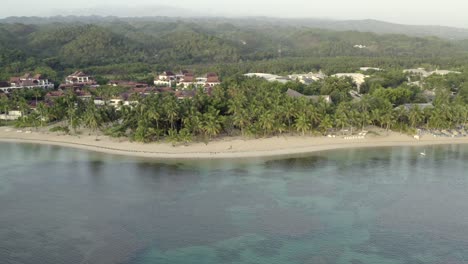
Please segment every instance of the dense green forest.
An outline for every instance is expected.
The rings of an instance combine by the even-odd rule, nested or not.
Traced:
[[[61,78],[77,68],[92,74],[131,77],[169,69],[188,67],[201,71],[215,70],[223,76],[252,71],[260,71],[276,73],[322,69],[328,73],[354,70],[360,66],[393,67],[412,67],[424,64],[455,69],[459,69],[468,64],[468,41],[451,41],[430,37],[411,37],[403,35],[382,35],[352,31],[336,32],[300,26],[286,25],[280,27],[269,23],[248,24],[231,24],[221,20],[180,21],[124,20],[98,20],[94,23],[60,22],[33,24],[7,23],[0,24],[0,81],[27,71],[41,71],[53,78]],[[355,45],[362,45],[366,48],[356,48]]]

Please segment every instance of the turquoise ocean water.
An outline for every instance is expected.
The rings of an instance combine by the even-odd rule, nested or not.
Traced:
[[[273,159],[162,162],[115,156],[52,146],[0,143],[0,263],[10,264],[75,263],[173,264],[198,263],[256,263],[260,264],[289,263],[411,264],[416,263],[468,263],[468,146],[454,145],[427,147],[405,147],[343,150],[322,152],[299,157],[285,157]],[[427,155],[423,157],[418,154],[425,150]]]

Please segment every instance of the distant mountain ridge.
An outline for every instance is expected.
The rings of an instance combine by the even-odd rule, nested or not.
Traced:
[[[305,20],[304,23],[308,26],[340,31],[345,30],[351,30],[363,32],[371,32],[381,34],[403,34],[411,36],[434,36],[446,39],[453,39],[457,40],[464,39],[468,39],[468,29],[444,26],[430,25],[406,25],[387,22],[376,20],[369,19],[365,20],[357,20],[335,21]]]
[[[146,20],[158,22],[174,22],[178,21],[195,22],[203,21],[216,24],[223,23],[246,26],[253,22],[256,24],[264,24],[280,26],[301,27],[307,27],[332,30],[337,31],[347,31],[370,32],[380,34],[401,34],[422,37],[433,36],[445,39],[454,40],[461,40],[468,39],[468,29],[444,26],[428,25],[406,25],[393,23],[370,19],[362,20],[334,20],[306,18],[302,19],[277,18],[265,17],[216,17],[206,13],[197,13],[188,9],[181,9],[163,6],[155,6],[142,10],[138,9],[124,10],[117,7],[109,9],[104,8],[84,9],[77,13],[77,15],[67,15],[75,12],[63,12],[64,16],[40,17],[11,17],[0,19],[0,23],[44,24],[53,23],[88,23],[122,21],[139,21]],[[78,14],[88,14],[83,16]]]

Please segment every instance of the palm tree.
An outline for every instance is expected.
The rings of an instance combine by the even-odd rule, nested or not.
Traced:
[[[39,114],[41,128],[42,127],[44,126],[44,122],[48,122],[49,121],[48,114],[48,108],[46,104],[42,102],[40,102],[37,106],[37,110]]]
[[[22,116],[26,116],[28,112],[29,108],[28,103],[27,105],[26,99],[25,99],[21,97],[16,101],[17,109],[20,110]]]
[[[137,116],[135,113],[135,111],[132,107],[124,105],[120,109],[121,121],[122,127],[127,128],[132,128],[136,127],[138,123]]]
[[[238,127],[241,131],[242,136],[244,136],[244,131],[246,126],[248,126],[249,122],[248,117],[247,119],[247,114],[245,110],[243,110],[236,114],[233,116],[233,124]]]
[[[288,126],[287,128],[286,124],[281,121],[277,121],[276,123],[275,121],[275,129],[277,133],[282,134],[287,131],[289,131]]]
[[[379,127],[383,127],[383,125],[380,121],[381,115],[382,117],[382,113],[381,109],[377,108],[372,110],[370,115],[371,123],[371,124],[376,125],[377,123],[381,126]]]
[[[307,112],[309,113],[309,118],[312,122],[314,128],[317,127],[318,124],[320,124],[321,120],[323,117],[321,113],[316,109],[318,108],[312,107],[314,108],[309,108],[311,109]]]
[[[344,133],[344,128],[348,126],[349,126],[349,120],[347,116],[343,113],[335,113],[335,119],[334,117],[337,126],[340,127],[342,134]]]
[[[39,98],[42,94],[41,90],[39,89],[34,89],[33,92],[35,99],[35,103],[36,107],[38,103],[38,96]]]
[[[69,91],[63,98],[63,102],[65,107],[66,118],[68,122],[68,126],[72,127],[76,133],[76,129],[79,125],[78,115],[78,111],[77,107],[78,103],[77,98],[73,91]]]
[[[213,136],[215,136],[219,134],[221,130],[221,123],[218,116],[219,112],[220,111],[216,111],[214,112],[210,112],[203,115],[204,120],[203,122],[202,129],[207,137],[211,140]]]
[[[74,132],[76,133],[77,128],[78,128],[80,123],[77,109],[73,106],[74,107],[69,107],[67,110],[68,125],[73,128]]]
[[[360,126],[362,124],[361,121],[361,116],[359,111],[352,109],[347,116],[349,117],[349,122],[351,129],[351,134],[353,134],[353,131],[354,127]]]
[[[101,125],[102,118],[99,114],[99,112],[94,103],[94,100],[90,100],[86,107],[86,109],[83,116],[83,123],[85,127],[89,128],[93,132],[97,132],[97,130],[98,130]],[[99,135],[96,133],[96,137]]]
[[[424,118],[423,113],[420,109],[419,106],[416,105],[410,109],[408,116],[409,121],[412,128],[416,128],[422,121]]]
[[[395,123],[395,119],[392,112],[389,111],[385,111],[381,117],[382,123],[386,125],[386,131],[388,132],[392,125]]]
[[[260,116],[259,121],[260,127],[263,129],[264,135],[265,136],[271,132],[274,126],[274,118],[273,114],[269,111],[267,111]]]
[[[319,125],[319,129],[320,129],[322,133],[326,133],[327,131],[333,127],[333,121],[330,115],[326,115],[324,119],[323,119]]]
[[[447,112],[446,106],[444,105],[440,105],[435,107],[429,120],[429,124],[433,127],[439,129],[441,129],[445,127],[448,127]]]
[[[305,132],[309,131],[311,127],[311,125],[309,121],[304,113],[302,113],[297,116],[294,126],[299,133],[300,131],[303,137],[305,134]]]
[[[200,135],[203,131],[203,123],[201,114],[198,111],[191,116],[187,117],[184,119],[184,123],[185,127],[189,129],[194,135]]]
[[[371,119],[370,114],[366,111],[364,112],[359,112],[358,117],[360,121],[361,130],[364,130],[365,126],[371,123]]]
[[[455,107],[455,112],[459,114],[459,118],[458,123],[460,125],[465,126],[466,122],[468,118],[468,109],[466,105],[462,104],[457,104]]]
[[[288,129],[291,129],[291,123],[292,119],[296,113],[293,105],[291,100],[287,99],[287,100],[285,104],[283,109],[283,113],[286,119],[287,119],[288,125]]]
[[[158,105],[156,104],[152,104],[150,107],[149,111],[146,113],[146,117],[148,118],[150,123],[153,123],[153,121],[156,125],[156,129],[158,132],[159,128],[159,124],[161,120],[160,110],[158,109]],[[159,136],[160,135],[156,134],[157,138],[157,140],[159,140]]]
[[[178,111],[178,106],[176,101],[175,100],[177,99],[170,97],[165,97],[168,98],[172,98],[165,101],[164,104],[165,113],[167,117],[170,124],[171,129],[175,129],[175,121],[179,114]]]
[[[400,106],[394,110],[395,116],[396,116],[396,120],[399,124],[400,129],[400,133],[402,133],[403,125],[408,123],[408,113],[405,107],[401,105],[402,106]]]
[[[183,142],[186,145],[192,141],[192,135],[188,129],[186,128],[184,128],[179,131],[179,140]]]
[[[4,114],[4,119],[6,122],[7,118],[8,112],[10,108],[10,101],[9,101],[7,96],[5,94],[4,96],[0,96],[0,109],[3,110]]]
[[[323,97],[320,97],[318,102],[316,103],[317,111],[323,116],[325,116],[326,115],[328,110],[330,106],[329,105],[325,100]]]
[[[174,148],[179,141],[179,136],[176,130],[174,129],[170,129],[169,128],[167,137],[166,139],[171,143]]]
[[[139,142],[148,142],[149,140],[148,136],[147,138],[148,132],[148,125],[146,121],[146,119],[141,119],[137,121],[137,126],[133,135],[133,139]]]

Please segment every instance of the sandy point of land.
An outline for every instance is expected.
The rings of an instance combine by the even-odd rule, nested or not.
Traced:
[[[62,135],[44,130],[40,131],[22,130],[9,127],[0,127],[0,141],[7,142],[19,142],[54,145],[76,148],[112,154],[162,159],[199,159],[266,157],[310,153],[318,151],[349,148],[405,146],[418,146],[444,144],[468,144],[468,138],[444,138],[429,136],[424,136],[419,141],[407,135],[391,132],[384,136],[368,135],[364,138],[355,137],[351,139],[339,136],[334,138],[326,137],[298,136],[283,136],[259,139],[225,138],[213,141],[208,144],[202,143],[192,143],[187,146],[173,146],[167,143],[156,143],[146,144],[131,142],[126,139],[117,139],[104,136],[86,135],[75,136],[69,135]]]

